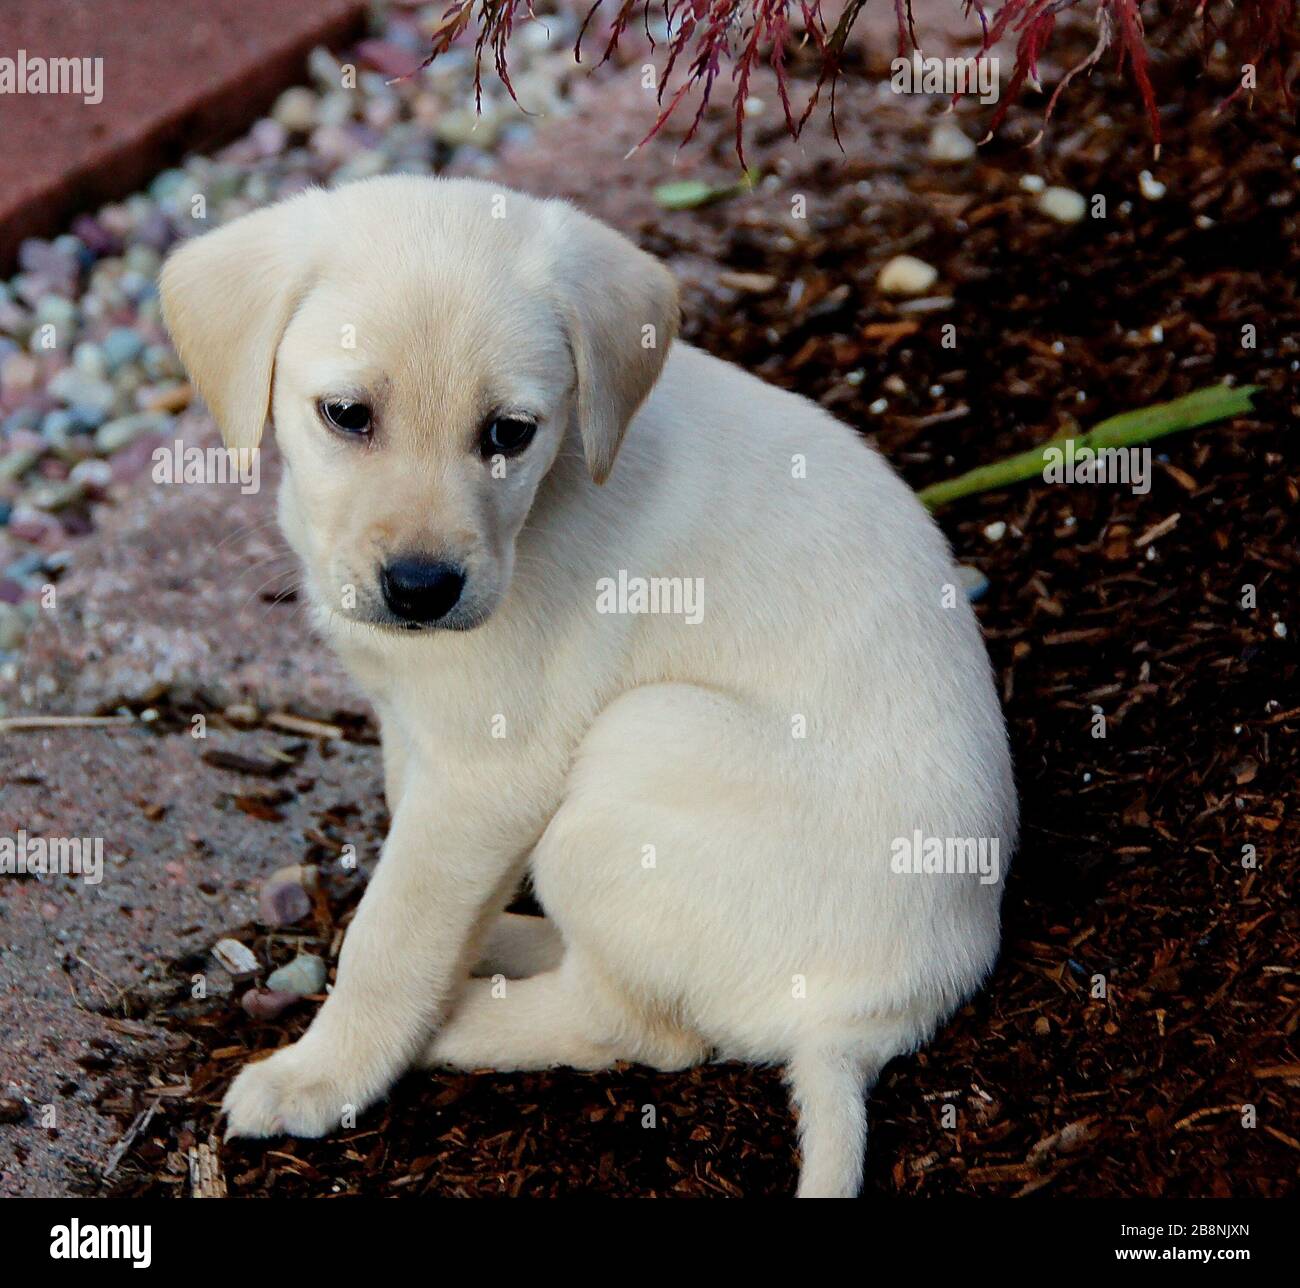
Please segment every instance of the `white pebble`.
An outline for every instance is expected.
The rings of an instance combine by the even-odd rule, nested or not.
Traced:
[[[888,399],[880,398],[871,403],[868,408],[869,413],[873,415],[879,415],[884,413],[888,407]]]
[[[1144,170],[1139,174],[1139,188],[1144,198],[1155,201],[1160,199],[1165,195],[1167,190],[1166,185],[1154,178],[1150,171]]]
[[[1082,220],[1086,212],[1086,202],[1084,196],[1076,191],[1058,186],[1050,186],[1042,193],[1037,203],[1039,211],[1062,224],[1073,224]]]
[[[1281,621],[1274,622],[1273,631],[1274,635],[1282,639],[1286,638],[1288,633],[1287,625]]]
[[[69,479],[78,484],[100,488],[106,488],[112,481],[112,468],[108,462],[97,458],[89,458],[77,462],[69,471]]]
[[[977,154],[977,145],[961,129],[951,122],[940,122],[932,130],[928,145],[928,155],[931,160],[941,164],[955,164],[967,161]]]
[[[919,296],[925,294],[937,281],[938,271],[926,262],[909,255],[901,255],[895,257],[885,264],[877,277],[877,287],[883,294],[903,296]]]
[[[983,534],[988,541],[995,542],[1000,541],[1005,535],[1007,531],[1007,524],[1003,521],[996,521],[986,526],[983,530]]]
[[[304,87],[299,86],[287,89],[280,95],[272,109],[271,117],[286,130],[298,133],[308,133],[315,127],[318,96]]]
[[[1025,174],[1020,178],[1019,183],[1020,188],[1027,193],[1036,194],[1042,194],[1046,187],[1046,182],[1042,177],[1034,174]]]
[[[236,978],[256,973],[260,968],[260,964],[255,954],[242,943],[231,938],[225,938],[218,941],[213,947],[212,952],[219,965]]]

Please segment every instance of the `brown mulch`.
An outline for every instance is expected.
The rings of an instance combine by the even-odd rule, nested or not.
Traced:
[[[1017,184],[1036,108],[1014,109],[1004,134],[972,167],[936,171],[923,162],[924,134],[905,139],[897,156],[845,159],[783,176],[789,190],[811,193],[808,227],[792,231],[786,207],[749,198],[696,212],[700,234],[725,247],[721,269],[776,278],[769,291],[702,281],[687,294],[688,339],[814,398],[871,434],[917,487],[1028,446],[1076,420],[1083,424],[1230,377],[1266,386],[1256,415],[1160,441],[1149,495],[1116,487],[1028,485],[958,503],[940,517],[960,558],[983,569],[992,584],[979,609],[1004,697],[1023,803],[1024,839],[1007,885],[1003,958],[988,986],[921,1054],[893,1063],[872,1098],[868,1193],[912,1195],[1276,1196],[1294,1192],[1300,1165],[1300,947],[1298,594],[1296,408],[1300,326],[1296,141],[1284,116],[1233,110],[1214,118],[1209,87],[1184,94],[1195,110],[1166,113],[1162,201],[1138,196],[1131,160],[1150,155],[1140,109],[1120,92],[1037,161],[1048,181],[1107,196],[1108,218],[1063,228],[1039,216]],[[778,1071],[714,1065],[671,1076],[628,1067],[609,1072],[410,1077],[354,1130],[324,1141],[232,1142],[218,1151],[230,1194],[754,1195],[790,1193],[795,1177],[793,1125]],[[155,1098],[159,1105],[105,1189],[127,1195],[189,1193],[186,1154],[213,1132],[223,1088],[248,1056],[296,1037],[310,1015],[260,1026],[229,1001],[187,1001],[193,961],[176,964],[177,1000],[153,1000],[149,1012],[176,1035],[161,1067],[127,1070],[108,1098],[126,1128]],[[876,296],[874,271],[901,249],[938,265],[950,306],[913,314]],[[330,876],[305,935],[326,953],[359,897],[359,879]],[[303,860],[329,859],[344,830],[332,815],[302,847]],[[239,935],[278,963],[296,946],[250,926]],[[658,230],[644,240],[670,259],[691,253],[679,234]],[[938,345],[942,323],[958,326],[956,350]],[[1258,348],[1241,347],[1243,325],[1258,328]],[[1256,586],[1257,607],[1241,607],[1244,584]],[[1009,525],[999,541],[983,533],[994,520]],[[1096,708],[1106,716],[1105,738],[1093,737]],[[902,183],[909,201],[886,199]]]

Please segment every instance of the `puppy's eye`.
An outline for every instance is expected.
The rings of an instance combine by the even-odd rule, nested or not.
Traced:
[[[531,441],[537,429],[535,422],[523,416],[504,416],[495,419],[486,426],[481,439],[481,454],[486,458],[499,454],[506,456],[516,455],[523,451]]]
[[[371,427],[371,410],[366,404],[346,399],[322,399],[318,405],[318,412],[327,424],[343,433],[358,436],[369,434]]]

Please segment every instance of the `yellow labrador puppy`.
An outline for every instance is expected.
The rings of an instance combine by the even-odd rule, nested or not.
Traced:
[[[380,714],[391,832],[343,947],[335,988],[302,1040],[241,1072],[224,1103],[233,1136],[320,1135],[382,1096],[409,1067],[595,1069],[624,1059],[672,1070],[713,1057],[785,1064],[801,1126],[801,1195],[852,1195],[861,1187],[868,1089],[891,1057],[915,1048],[980,984],[998,953],[1001,879],[1015,839],[1017,812],[1006,735],[980,633],[936,524],[876,451],[815,405],[679,342],[676,283],[660,263],[572,207],[480,183],[392,176],[300,195],[181,246],[162,274],[164,314],[185,364],[232,447],[255,446],[269,417],[286,465],[278,510],[320,624]],[[527,870],[547,918],[501,913]]]

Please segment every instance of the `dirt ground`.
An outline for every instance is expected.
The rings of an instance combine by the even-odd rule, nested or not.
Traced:
[[[1215,116],[1219,91],[1201,82],[1164,115],[1165,147],[1156,167],[1136,95],[1103,80],[1088,109],[1053,127],[1042,152],[1022,149],[1040,125],[1041,100],[1013,110],[1000,137],[964,166],[933,167],[925,155],[933,113],[877,93],[878,78],[851,72],[838,97],[846,154],[824,138],[800,151],[783,141],[771,109],[751,135],[751,162],[775,177],[752,194],[687,212],[658,211],[650,191],[659,178],[735,176],[728,123],[716,115],[674,171],[670,149],[626,172],[613,168],[644,118],[590,113],[556,127],[582,167],[556,167],[555,154],[502,160],[503,172],[526,187],[571,193],[672,262],[685,284],[686,338],[819,401],[871,437],[916,487],[1032,445],[1060,430],[1230,378],[1263,386],[1256,414],[1160,442],[1150,491],[1034,483],[960,502],[939,516],[960,560],[982,569],[991,586],[978,607],[1005,702],[1023,804],[1024,838],[1007,886],[1003,958],[987,987],[921,1054],[892,1063],[873,1094],[867,1192],[894,1195],[1278,1196],[1293,1192],[1300,1163],[1300,954],[1296,619],[1300,574],[1295,522],[1300,455],[1293,443],[1300,341],[1297,143],[1285,115],[1235,107]],[[625,1067],[611,1072],[409,1077],[353,1130],[330,1140],[215,1145],[230,1194],[781,1195],[794,1188],[794,1127],[778,1071],[710,1066],[671,1076]],[[169,1035],[158,1052],[106,1051],[98,1109],[138,1132],[112,1177],[87,1188],[124,1195],[188,1193],[187,1152],[214,1134],[223,1088],[247,1057],[293,1039],[312,1009],[259,1025],[227,998],[193,1003],[188,984],[202,954],[171,962],[172,985],[117,999],[112,1018]],[[275,965],[305,944],[328,956],[363,887],[333,863],[343,836],[378,842],[383,823],[372,799],[334,802],[292,835],[277,820],[294,775],[269,783],[254,770],[240,790],[266,799],[265,834],[289,861],[321,861],[327,874],[311,918],[288,936],[249,923],[234,933]],[[1106,216],[1065,227],[1041,215],[1019,181],[1028,172],[1106,201]],[[940,270],[925,307],[891,304],[874,289],[879,266],[904,250]],[[1165,89],[1190,79],[1192,63],[1173,59],[1156,69]],[[1137,172],[1156,170],[1164,197],[1142,196]],[[346,750],[367,747],[368,731],[353,725]],[[809,218],[791,219],[791,196],[804,194]],[[944,324],[956,326],[956,348],[939,343]]]

